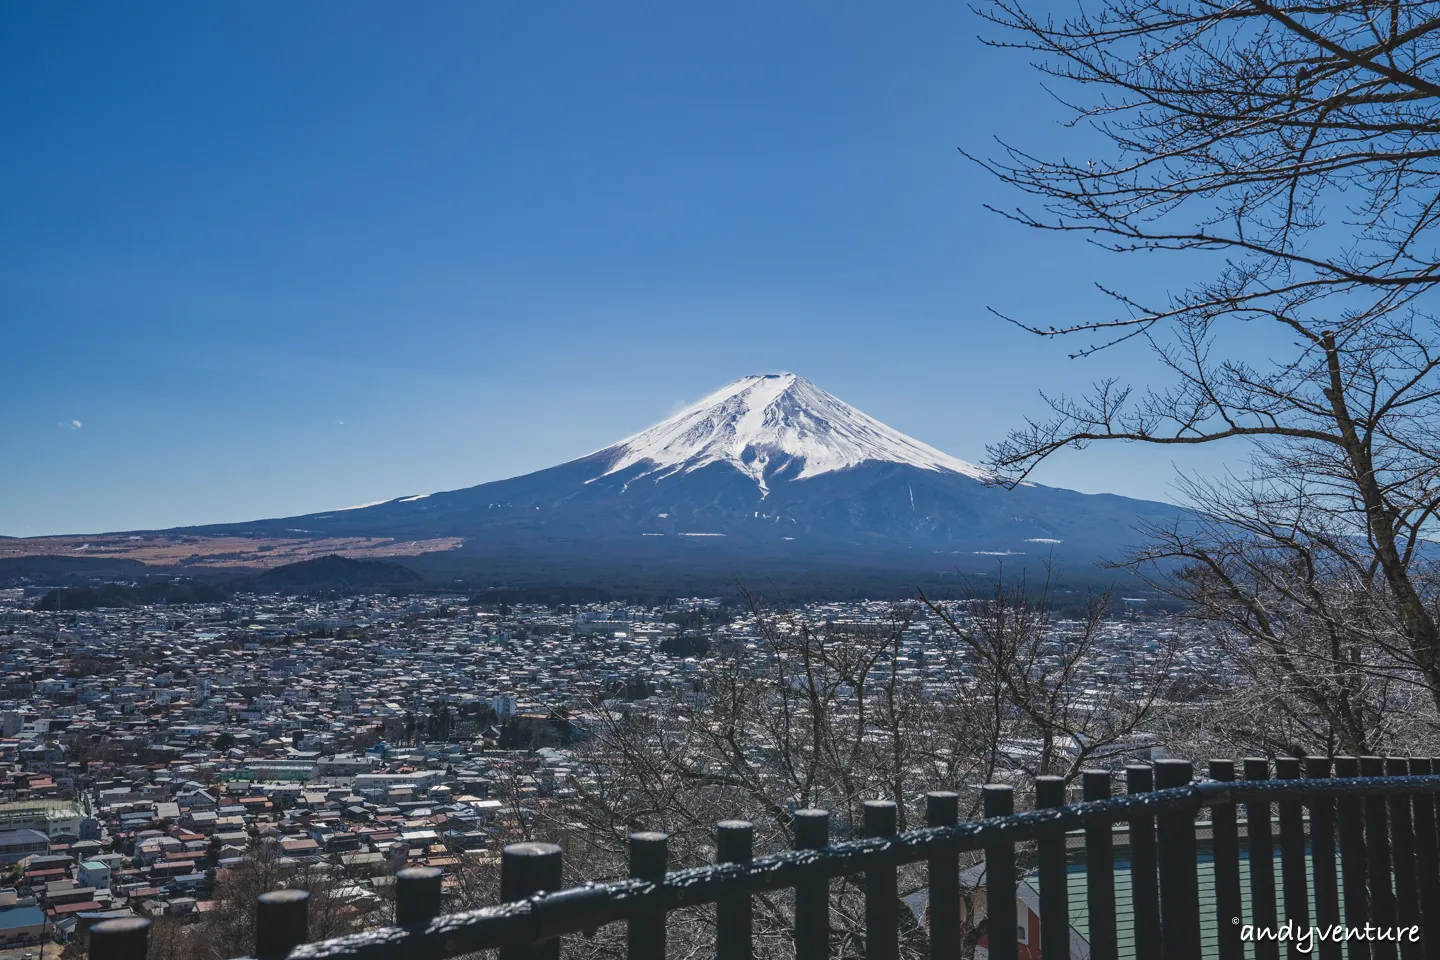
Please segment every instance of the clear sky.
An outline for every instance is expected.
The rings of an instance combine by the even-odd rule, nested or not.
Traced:
[[[983,202],[1018,202],[958,154],[1005,137],[1043,152],[1083,151],[1022,56],[985,49],[975,37],[982,26],[964,3],[382,3],[3,3],[0,15],[0,535],[90,532],[287,515],[473,484],[543,468],[610,444],[741,375],[790,369],[900,430],[967,460],[1039,407],[1038,391],[1073,388],[1114,369],[1137,369],[1138,350],[1078,362],[986,313],[987,306],[1050,323],[1107,311],[1094,280],[1159,290],[1155,265],[1104,256],[1076,240],[1027,233],[982,210]],[[1065,455],[1036,478],[1075,489],[1167,498],[1176,454],[1125,448]],[[1212,470],[1214,453],[1194,452],[1181,466]]]

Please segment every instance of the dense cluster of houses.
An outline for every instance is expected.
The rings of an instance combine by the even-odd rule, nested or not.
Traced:
[[[73,940],[100,918],[134,915],[204,921],[239,870],[259,856],[299,868],[322,867],[334,875],[333,895],[355,914],[381,916],[396,869],[408,865],[441,866],[452,891],[464,866],[493,859],[543,805],[572,791],[590,775],[572,752],[605,705],[642,710],[676,694],[696,696],[700,651],[720,645],[743,655],[755,650],[755,621],[747,612],[719,615],[715,601],[690,600],[666,608],[471,606],[459,598],[374,596],[321,601],[256,596],[225,605],[44,612],[33,610],[31,590],[0,592],[0,946]],[[903,668],[922,683],[937,669],[924,655],[932,627],[922,622],[907,630]],[[807,611],[820,618],[881,619],[889,604],[830,604]]]
[[[265,855],[299,867],[321,864],[344,872],[337,894],[357,913],[379,909],[397,868],[421,863],[454,871],[464,862],[491,858],[541,803],[565,793],[576,773],[567,748],[584,732],[590,708],[614,692],[640,689],[652,696],[685,682],[695,662],[663,649],[682,630],[657,611],[525,607],[501,612],[455,607],[455,598],[398,599],[380,596],[319,603],[273,597],[231,606],[147,607],[64,613],[35,612],[22,590],[0,591],[0,872],[0,945],[69,940],[98,919],[131,914],[203,919],[245,858]]]

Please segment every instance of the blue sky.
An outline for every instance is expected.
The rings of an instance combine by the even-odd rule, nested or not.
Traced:
[[[1136,348],[1080,362],[987,314],[987,305],[1048,324],[1106,312],[1094,280],[1152,293],[1163,289],[1165,270],[1008,225],[981,205],[1017,201],[956,150],[986,151],[998,135],[1045,153],[1084,150],[1022,57],[983,48],[965,4],[260,3],[3,4],[0,15],[0,417],[7,437],[0,479],[0,535],[88,532],[285,515],[473,484],[542,468],[607,445],[742,374],[792,369],[892,426],[968,460],[1040,406],[1038,391],[1073,389],[1113,370],[1140,370]],[[1108,448],[1056,458],[1036,479],[1075,489],[1170,497],[1173,467],[1214,470],[1222,453]]]

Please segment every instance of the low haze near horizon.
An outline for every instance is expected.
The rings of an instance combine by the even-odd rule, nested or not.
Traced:
[[[1021,202],[956,151],[993,152],[995,136],[1053,155],[1084,149],[1022,56],[984,48],[978,18],[957,4],[510,5],[345,3],[214,5],[151,4],[0,7],[2,209],[0,268],[7,468],[0,472],[0,534],[21,536],[147,528],[289,515],[503,479],[583,455],[648,426],[727,382],[751,373],[791,370],[891,426],[956,456],[978,462],[988,444],[1044,409],[1038,393],[1074,390],[1107,373],[1144,371],[1134,344],[1081,362],[993,316],[987,306],[1048,325],[1108,312],[1095,280],[1153,295],[1179,283],[1159,260],[1105,256],[1077,239],[1026,232],[982,208]],[[1173,466],[1212,472],[1237,450],[1175,452],[1124,447],[1065,454],[1035,476],[1045,484],[1156,499],[1173,498]]]

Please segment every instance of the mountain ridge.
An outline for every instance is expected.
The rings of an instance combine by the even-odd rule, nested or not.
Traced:
[[[123,556],[132,542],[191,567],[261,563],[332,553],[355,557],[412,558],[412,563],[454,578],[532,585],[656,580],[675,585],[730,579],[839,577],[883,570],[897,578],[994,571],[998,563],[1023,566],[1041,558],[1095,571],[1095,561],[1117,559],[1139,542],[1138,526],[1177,522],[1186,512],[1170,504],[1028,484],[1007,488],[994,484],[994,474],[888,427],[793,373],[743,377],[649,428],[578,458],[528,474],[468,487],[295,516],[151,531],[145,536],[85,538],[74,547]]]
[[[1136,524],[1172,521],[1183,511],[1169,504],[1027,484],[1008,489],[993,485],[994,474],[883,425],[793,373],[743,377],[653,426],[576,459],[528,474],[456,490],[402,497],[358,507],[266,521],[187,528],[187,532],[244,536],[385,536],[403,539],[463,537],[456,553],[493,559],[591,556],[596,563],[619,556],[657,563],[693,563],[694,547],[702,541],[708,558],[742,564],[803,563],[806,556],[847,559],[852,565],[902,557],[927,570],[963,557],[986,558],[1060,554],[1089,561],[1119,553]]]

